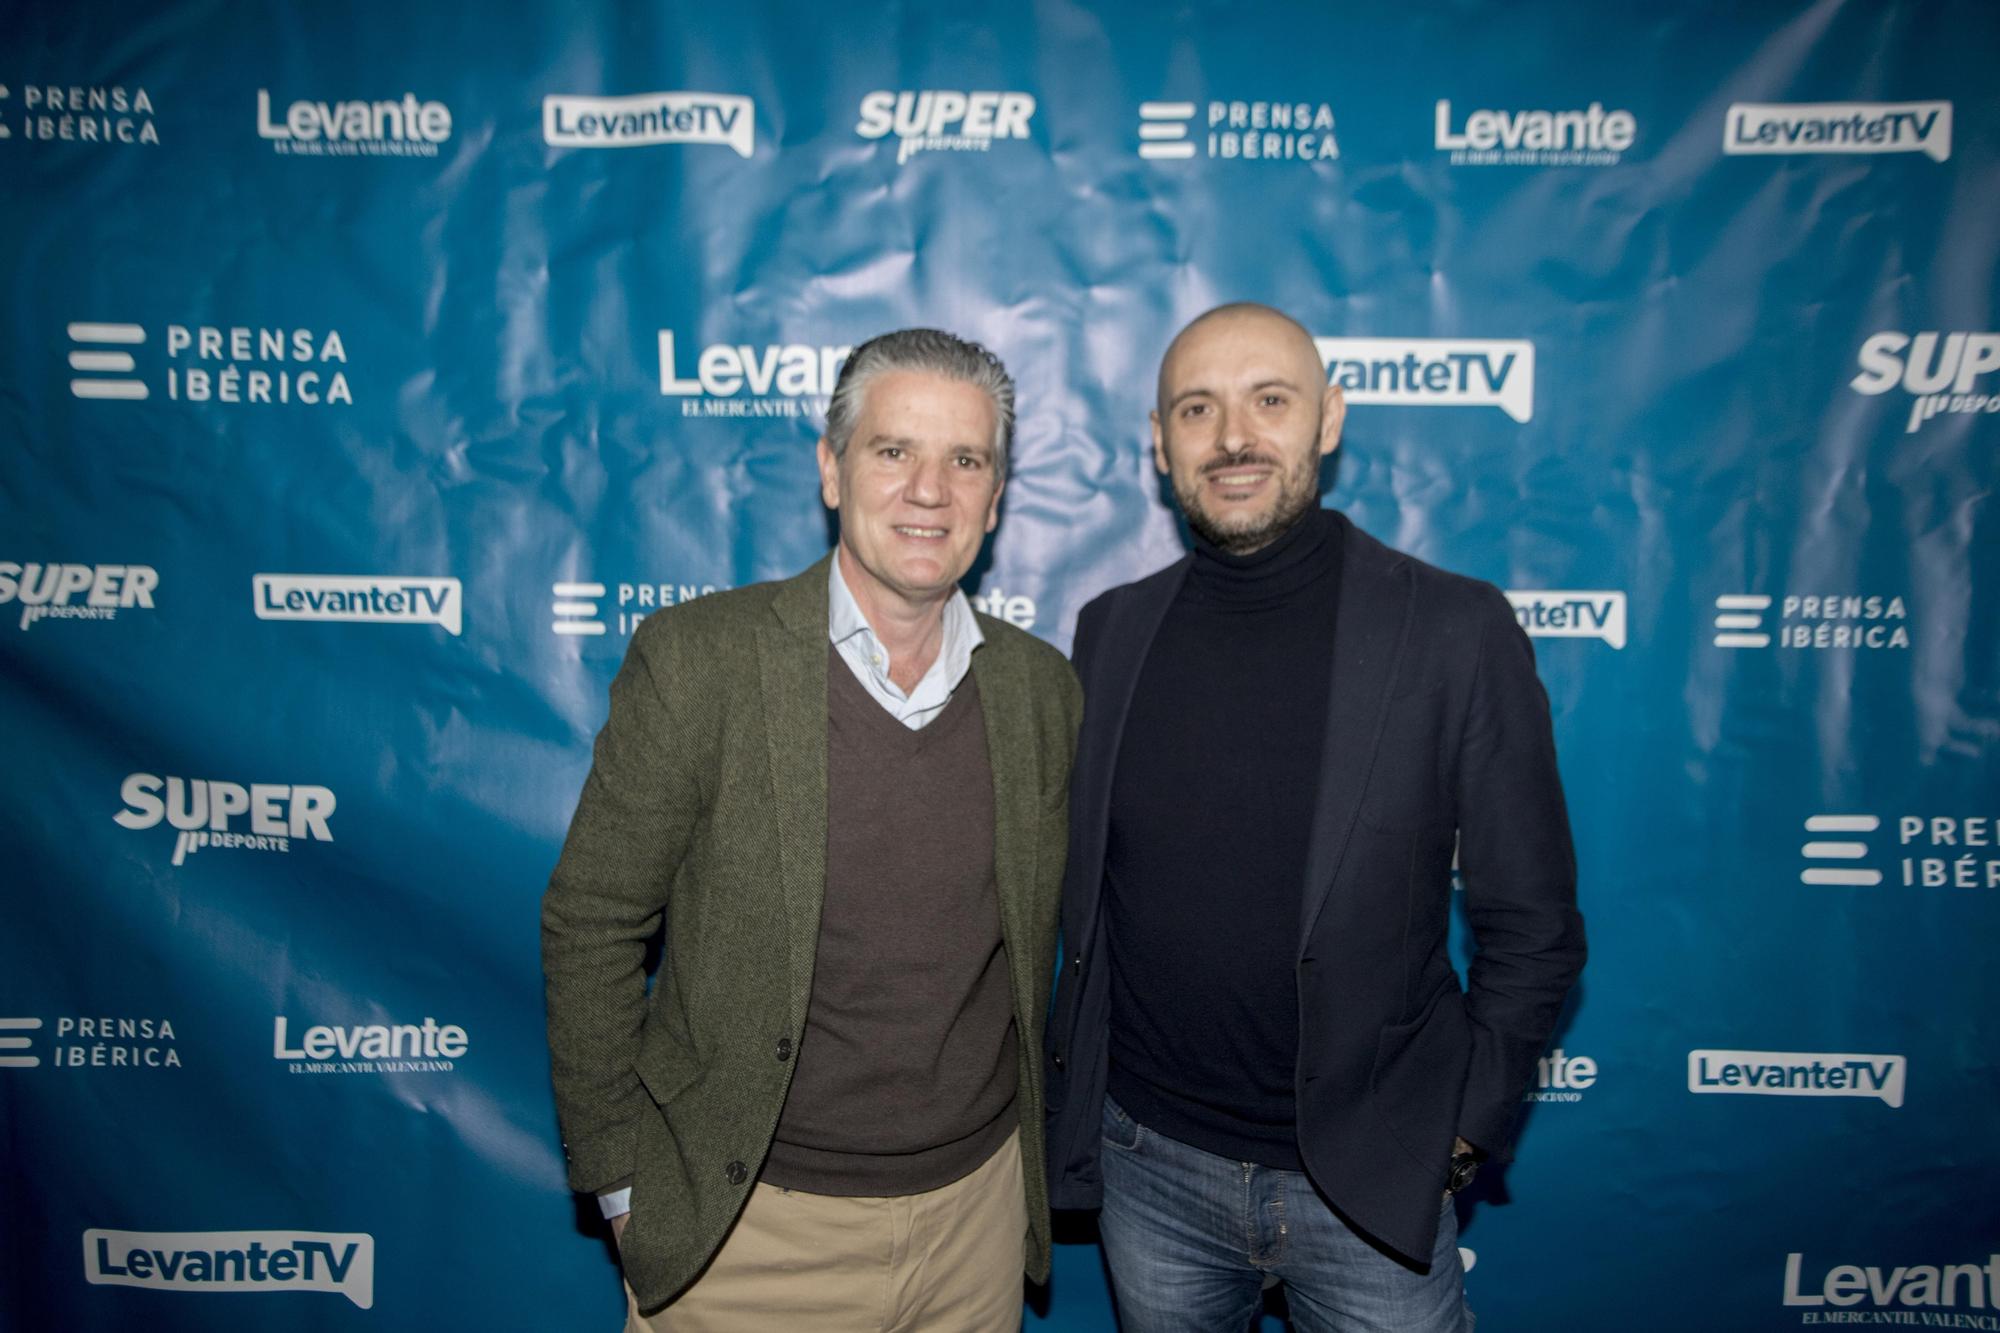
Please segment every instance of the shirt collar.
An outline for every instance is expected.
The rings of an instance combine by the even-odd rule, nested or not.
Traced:
[[[972,651],[982,645],[985,640],[964,591],[956,587],[944,606],[939,657],[926,677],[944,675],[947,693],[955,688],[969,668]],[[889,682],[889,656],[844,579],[838,549],[829,561],[829,639],[836,647],[859,635],[863,643],[882,659],[878,674],[880,681]]]

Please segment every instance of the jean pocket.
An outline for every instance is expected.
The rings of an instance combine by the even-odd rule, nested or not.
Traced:
[[[1105,1146],[1128,1152],[1137,1151],[1142,1145],[1146,1131],[1144,1127],[1134,1120],[1107,1094],[1104,1099],[1104,1108],[1102,1118],[1102,1138]]]

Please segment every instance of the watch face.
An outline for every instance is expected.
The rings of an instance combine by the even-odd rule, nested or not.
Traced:
[[[1455,1155],[1450,1172],[1448,1188],[1454,1194],[1459,1192],[1472,1182],[1478,1171],[1478,1161],[1469,1155]]]

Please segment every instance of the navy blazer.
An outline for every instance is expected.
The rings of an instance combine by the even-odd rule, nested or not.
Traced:
[[[1522,1098],[1586,952],[1575,900],[1575,865],[1545,694],[1536,675],[1532,649],[1503,594],[1491,585],[1448,573],[1382,545],[1340,517],[1343,557],[1324,751],[1302,890],[1296,969],[1300,1008],[1295,1090],[1299,1152],[1315,1185],[1354,1225],[1421,1264],[1430,1258],[1455,1135],[1506,1160]],[[1185,578],[1192,557],[1093,600],[1080,614],[1072,659],[1085,689],[1085,716],[1071,783],[1070,837],[1063,906],[1064,959],[1046,1046],[1049,1171],[1055,1208],[1095,1208],[1101,1203],[1100,1118],[1108,1066],[1109,960],[1099,926],[1113,773],[1135,684],[1154,637]],[[1476,954],[1463,985],[1447,954],[1455,836]]]

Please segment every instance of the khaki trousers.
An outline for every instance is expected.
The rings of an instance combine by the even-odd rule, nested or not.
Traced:
[[[898,1197],[837,1197],[782,1190],[760,1182],[709,1267],[685,1292],[649,1317],[640,1313],[628,1285],[626,1333],[922,1333],[994,1333],[1021,1328],[1026,1213],[1018,1130],[982,1166],[960,1180],[928,1193]]]

